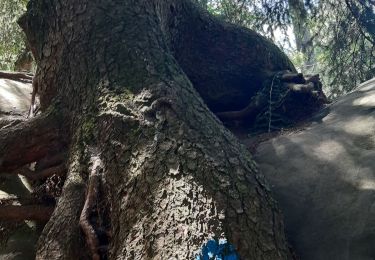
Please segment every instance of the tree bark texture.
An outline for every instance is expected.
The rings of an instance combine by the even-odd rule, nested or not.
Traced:
[[[75,259],[88,257],[80,253],[85,240],[87,256],[98,258],[96,237],[105,225],[108,259],[193,259],[209,239],[225,238],[233,245],[242,259],[288,259],[292,257],[284,234],[282,218],[275,201],[270,197],[267,185],[248,153],[214,115],[200,97],[199,92],[212,109],[216,108],[214,86],[222,93],[227,88],[234,86],[241,91],[246,88],[246,96],[271,72],[283,69],[295,70],[287,59],[276,47],[254,32],[226,24],[210,16],[188,0],[139,0],[135,1],[93,0],[70,0],[62,1],[30,0],[27,13],[19,20],[27,35],[39,68],[36,79],[43,111],[56,110],[64,120],[57,132],[62,140],[70,140],[68,173],[61,197],[38,242],[37,259]],[[15,134],[20,126],[27,128],[28,122],[6,130]],[[95,186],[91,186],[90,173],[95,168]],[[94,167],[96,161],[100,161],[100,170]],[[5,167],[11,168],[12,163],[6,161]],[[252,70],[258,65],[257,74]]]

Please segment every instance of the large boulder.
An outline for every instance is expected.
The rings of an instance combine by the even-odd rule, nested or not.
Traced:
[[[29,108],[31,100],[31,95],[32,89],[31,84],[27,83],[22,83],[18,81],[15,81],[7,79],[0,79],[0,117],[4,115],[22,115],[26,114]]]
[[[302,260],[366,260],[375,259],[375,79],[362,84],[355,90],[323,110],[305,130],[284,135],[262,143],[258,148],[255,157],[261,170],[269,181],[275,197],[279,202],[285,216],[286,228],[291,243]]]

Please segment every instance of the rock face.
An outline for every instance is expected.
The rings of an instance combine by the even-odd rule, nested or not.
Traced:
[[[297,133],[281,136],[260,145],[255,156],[261,170],[265,175],[271,185],[274,195],[284,213],[287,232],[292,245],[303,260],[337,259],[344,260],[365,260],[375,259],[375,82],[375,78],[360,85],[354,92],[350,93],[327,108],[314,118],[314,122],[306,129]]]
[[[11,80],[5,79],[0,79],[0,112],[0,116],[3,116],[1,114],[14,115],[22,115],[26,113],[29,109],[32,89],[31,84],[26,84]]]

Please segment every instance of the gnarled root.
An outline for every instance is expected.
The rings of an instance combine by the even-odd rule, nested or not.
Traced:
[[[102,170],[102,164],[97,152],[93,149],[89,148],[84,145],[85,149],[82,149],[82,144],[73,146],[71,151],[69,171],[62,193],[55,210],[50,220],[44,229],[38,243],[37,255],[36,259],[78,259],[83,254],[87,257],[86,253],[81,250],[84,246],[81,242],[80,238],[81,234],[80,229],[81,228],[86,238],[92,259],[100,260],[100,244],[94,222],[92,218],[95,209],[97,209],[97,202],[99,191],[100,181]],[[87,167],[87,158],[90,158],[90,167]],[[85,196],[85,186],[87,191]],[[89,174],[86,173],[89,168]]]
[[[279,79],[282,84],[291,92],[296,93],[300,93],[309,95],[317,101],[315,105],[320,106],[320,105],[328,103],[328,100],[324,94],[322,90],[322,85],[320,81],[319,75],[307,75],[305,78],[302,73],[293,73],[286,71],[279,75]],[[257,114],[268,104],[270,96],[268,93],[266,95],[260,91],[257,95],[253,97],[248,105],[244,109],[237,111],[229,111],[217,113],[216,114],[218,118],[224,121],[233,120],[239,121],[244,120],[254,119]]]
[[[0,130],[0,173],[5,172],[10,172],[27,164],[37,161],[46,156],[53,151],[60,150],[64,145],[63,141],[64,139],[60,130],[60,123],[61,121],[57,112],[51,112],[51,111],[27,121],[22,122],[14,126]]]
[[[83,246],[80,240],[79,220],[80,212],[83,206],[85,197],[85,186],[86,182],[84,177],[85,169],[83,166],[83,156],[79,145],[73,146],[68,167],[68,174],[60,197],[50,220],[46,225],[39,239],[37,247],[36,259],[42,260],[47,259],[54,259],[58,260],[63,259],[77,259],[84,253],[80,250]]]
[[[99,191],[100,179],[101,164],[100,159],[96,157],[93,162],[92,170],[91,170],[89,178],[87,191],[85,204],[81,213],[80,220],[79,222],[84,234],[85,234],[87,244],[90,250],[91,254],[93,260],[100,260],[99,249],[100,242],[99,241],[95,228],[93,224],[91,224],[90,217],[92,213],[95,209],[97,205]]]

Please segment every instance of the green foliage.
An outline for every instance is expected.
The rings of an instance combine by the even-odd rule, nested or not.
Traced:
[[[17,23],[18,18],[22,15],[26,8],[27,0],[0,0],[0,70],[12,70],[18,54],[20,54],[23,49],[25,49],[25,37]]]
[[[325,84],[329,86],[329,93],[332,97],[336,97],[345,93],[355,88],[358,84],[375,76],[375,45],[372,39],[375,35],[370,34],[360,21],[362,19],[360,12],[353,13],[352,7],[349,0],[343,1],[331,0],[327,0],[321,2],[315,9],[315,13],[313,18],[315,22],[311,29],[314,35],[315,49],[318,60],[319,69],[324,77]]]
[[[375,0],[370,0],[208,0],[205,7],[211,12],[230,22],[245,26],[255,30],[274,41],[287,53],[296,67],[304,73],[311,74],[319,73],[324,82],[325,91],[333,98],[343,94],[351,90],[360,83],[375,76]]]

